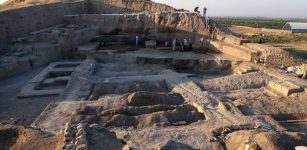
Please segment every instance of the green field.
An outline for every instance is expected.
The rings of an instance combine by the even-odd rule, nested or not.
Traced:
[[[290,19],[272,18],[251,18],[233,17],[210,17],[217,22],[226,26],[236,25],[253,27],[258,28],[263,28],[278,29],[282,29],[282,28],[286,23],[287,22],[307,22],[307,19]]]
[[[245,39],[249,40],[250,42],[257,43],[264,43],[279,44],[295,42],[300,42],[302,41],[307,42],[307,36],[305,35],[287,34],[289,35],[267,35],[263,36],[257,35],[249,36],[243,35],[239,35]]]

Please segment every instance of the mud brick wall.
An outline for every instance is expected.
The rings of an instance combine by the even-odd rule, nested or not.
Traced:
[[[41,29],[57,24],[61,24],[64,18],[64,15],[71,14],[87,13],[88,9],[86,1],[80,1],[73,3],[56,3],[45,5],[39,5],[10,10],[5,11],[0,13],[0,43],[8,40],[11,38],[17,37],[24,34]]]
[[[137,14],[91,14],[71,15],[67,15],[66,18],[67,23],[79,24],[84,25],[98,27],[101,33],[112,33],[116,32],[131,33],[150,33],[154,34],[161,33],[172,33],[180,31],[192,34],[207,35],[208,33],[206,29],[205,20],[200,16],[194,13],[139,13]]]
[[[89,8],[89,13],[95,14],[108,13],[115,13],[134,12],[140,12],[144,11],[149,12],[160,12],[167,11],[174,12],[175,10],[176,9],[172,7],[164,4],[156,3],[151,1],[141,0],[130,0],[126,2],[126,0],[88,0]]]
[[[30,67],[29,60],[20,60],[22,61],[18,61],[7,64],[0,64],[0,71],[1,69],[0,75],[0,79],[3,79],[10,76],[23,72],[29,69]]]

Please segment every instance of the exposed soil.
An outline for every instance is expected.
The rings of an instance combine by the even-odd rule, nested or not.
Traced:
[[[1,126],[0,131],[0,145],[4,150],[6,149],[19,150],[21,149],[28,150],[36,149],[38,146],[41,149],[51,150],[60,149],[60,148],[62,144],[61,143],[64,137],[63,134],[53,135],[48,134],[33,128],[27,128],[19,126],[4,125],[6,126]]]
[[[0,120],[8,120],[12,118],[16,124],[24,125],[28,125],[32,123],[35,119],[45,108],[50,102],[54,101],[54,97],[47,97],[29,98],[19,99],[15,97],[27,83],[29,81],[38,73],[42,70],[42,68],[38,68],[38,69],[28,71],[1,81],[0,88],[0,109],[1,111],[0,116]]]
[[[181,52],[170,50],[170,46],[166,48],[144,48],[140,46],[118,45],[106,47],[101,43],[96,43],[98,38],[104,36],[99,34],[97,28],[72,24],[55,27],[25,36],[26,43],[19,39],[20,43],[13,46],[34,45],[33,40],[40,37],[44,39],[54,38],[56,33],[60,39],[62,46],[68,49],[69,58],[87,58],[77,63],[72,60],[66,60],[68,64],[52,63],[44,70],[34,65],[30,70],[0,81],[0,149],[21,149],[34,150],[38,149],[87,150],[113,149],[117,150],[150,150],[155,149],[166,150],[179,149],[186,150],[207,149],[220,150],[224,149],[231,150],[284,150],[293,149],[297,146],[307,146],[306,128],[307,109],[307,80],[286,76],[273,68],[267,68],[261,63],[254,64],[216,52],[207,51],[203,53],[192,51]],[[164,22],[162,17],[156,14],[148,17],[154,17],[155,24],[184,26],[177,21],[181,18],[189,18],[183,23],[194,27],[201,31],[207,32],[207,25],[194,25],[195,21],[202,22],[204,18],[194,13],[169,13],[178,17],[172,18]],[[241,40],[228,34],[220,41],[214,42],[225,42],[228,46]],[[275,54],[280,56],[271,58],[290,58],[289,54],[282,51]],[[126,14],[120,17],[127,19],[135,19]],[[82,45],[87,44],[99,47],[93,49]],[[158,5],[150,2],[145,5],[152,7]],[[61,38],[67,38],[75,41],[70,43]],[[18,97],[26,91],[28,95],[22,97]],[[107,35],[116,39],[118,35]],[[83,46],[84,50],[80,51],[79,47]],[[63,47],[62,53],[67,53]],[[92,30],[96,34],[89,34]],[[110,18],[114,15],[105,15]],[[6,59],[11,56],[2,56]],[[134,15],[139,19],[140,15]],[[67,58],[63,55],[59,58]]]

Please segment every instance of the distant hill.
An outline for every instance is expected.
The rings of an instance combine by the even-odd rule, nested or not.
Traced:
[[[1,5],[0,6],[0,11],[3,11],[13,9],[24,7],[35,5],[39,5],[44,4],[60,2],[69,2],[78,1],[76,0],[9,0],[7,1]]]

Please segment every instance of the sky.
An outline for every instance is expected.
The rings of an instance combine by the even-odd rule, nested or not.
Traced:
[[[207,13],[210,16],[227,16],[250,17],[267,17],[290,18],[296,18],[296,17],[300,18],[302,17],[307,18],[307,0],[151,0],[153,1],[170,5],[176,8],[183,8],[188,10],[193,11],[196,6],[199,6],[201,11],[204,5],[208,8]]]
[[[4,3],[6,0],[0,0],[0,4]]]
[[[290,18],[307,18],[307,0],[153,0],[153,1],[170,5],[176,8],[183,8],[188,10],[193,11],[196,6],[199,6],[201,11],[204,5],[208,8],[207,14],[210,16],[226,16],[249,17],[267,17]],[[7,0],[0,0],[0,4],[5,1]]]

